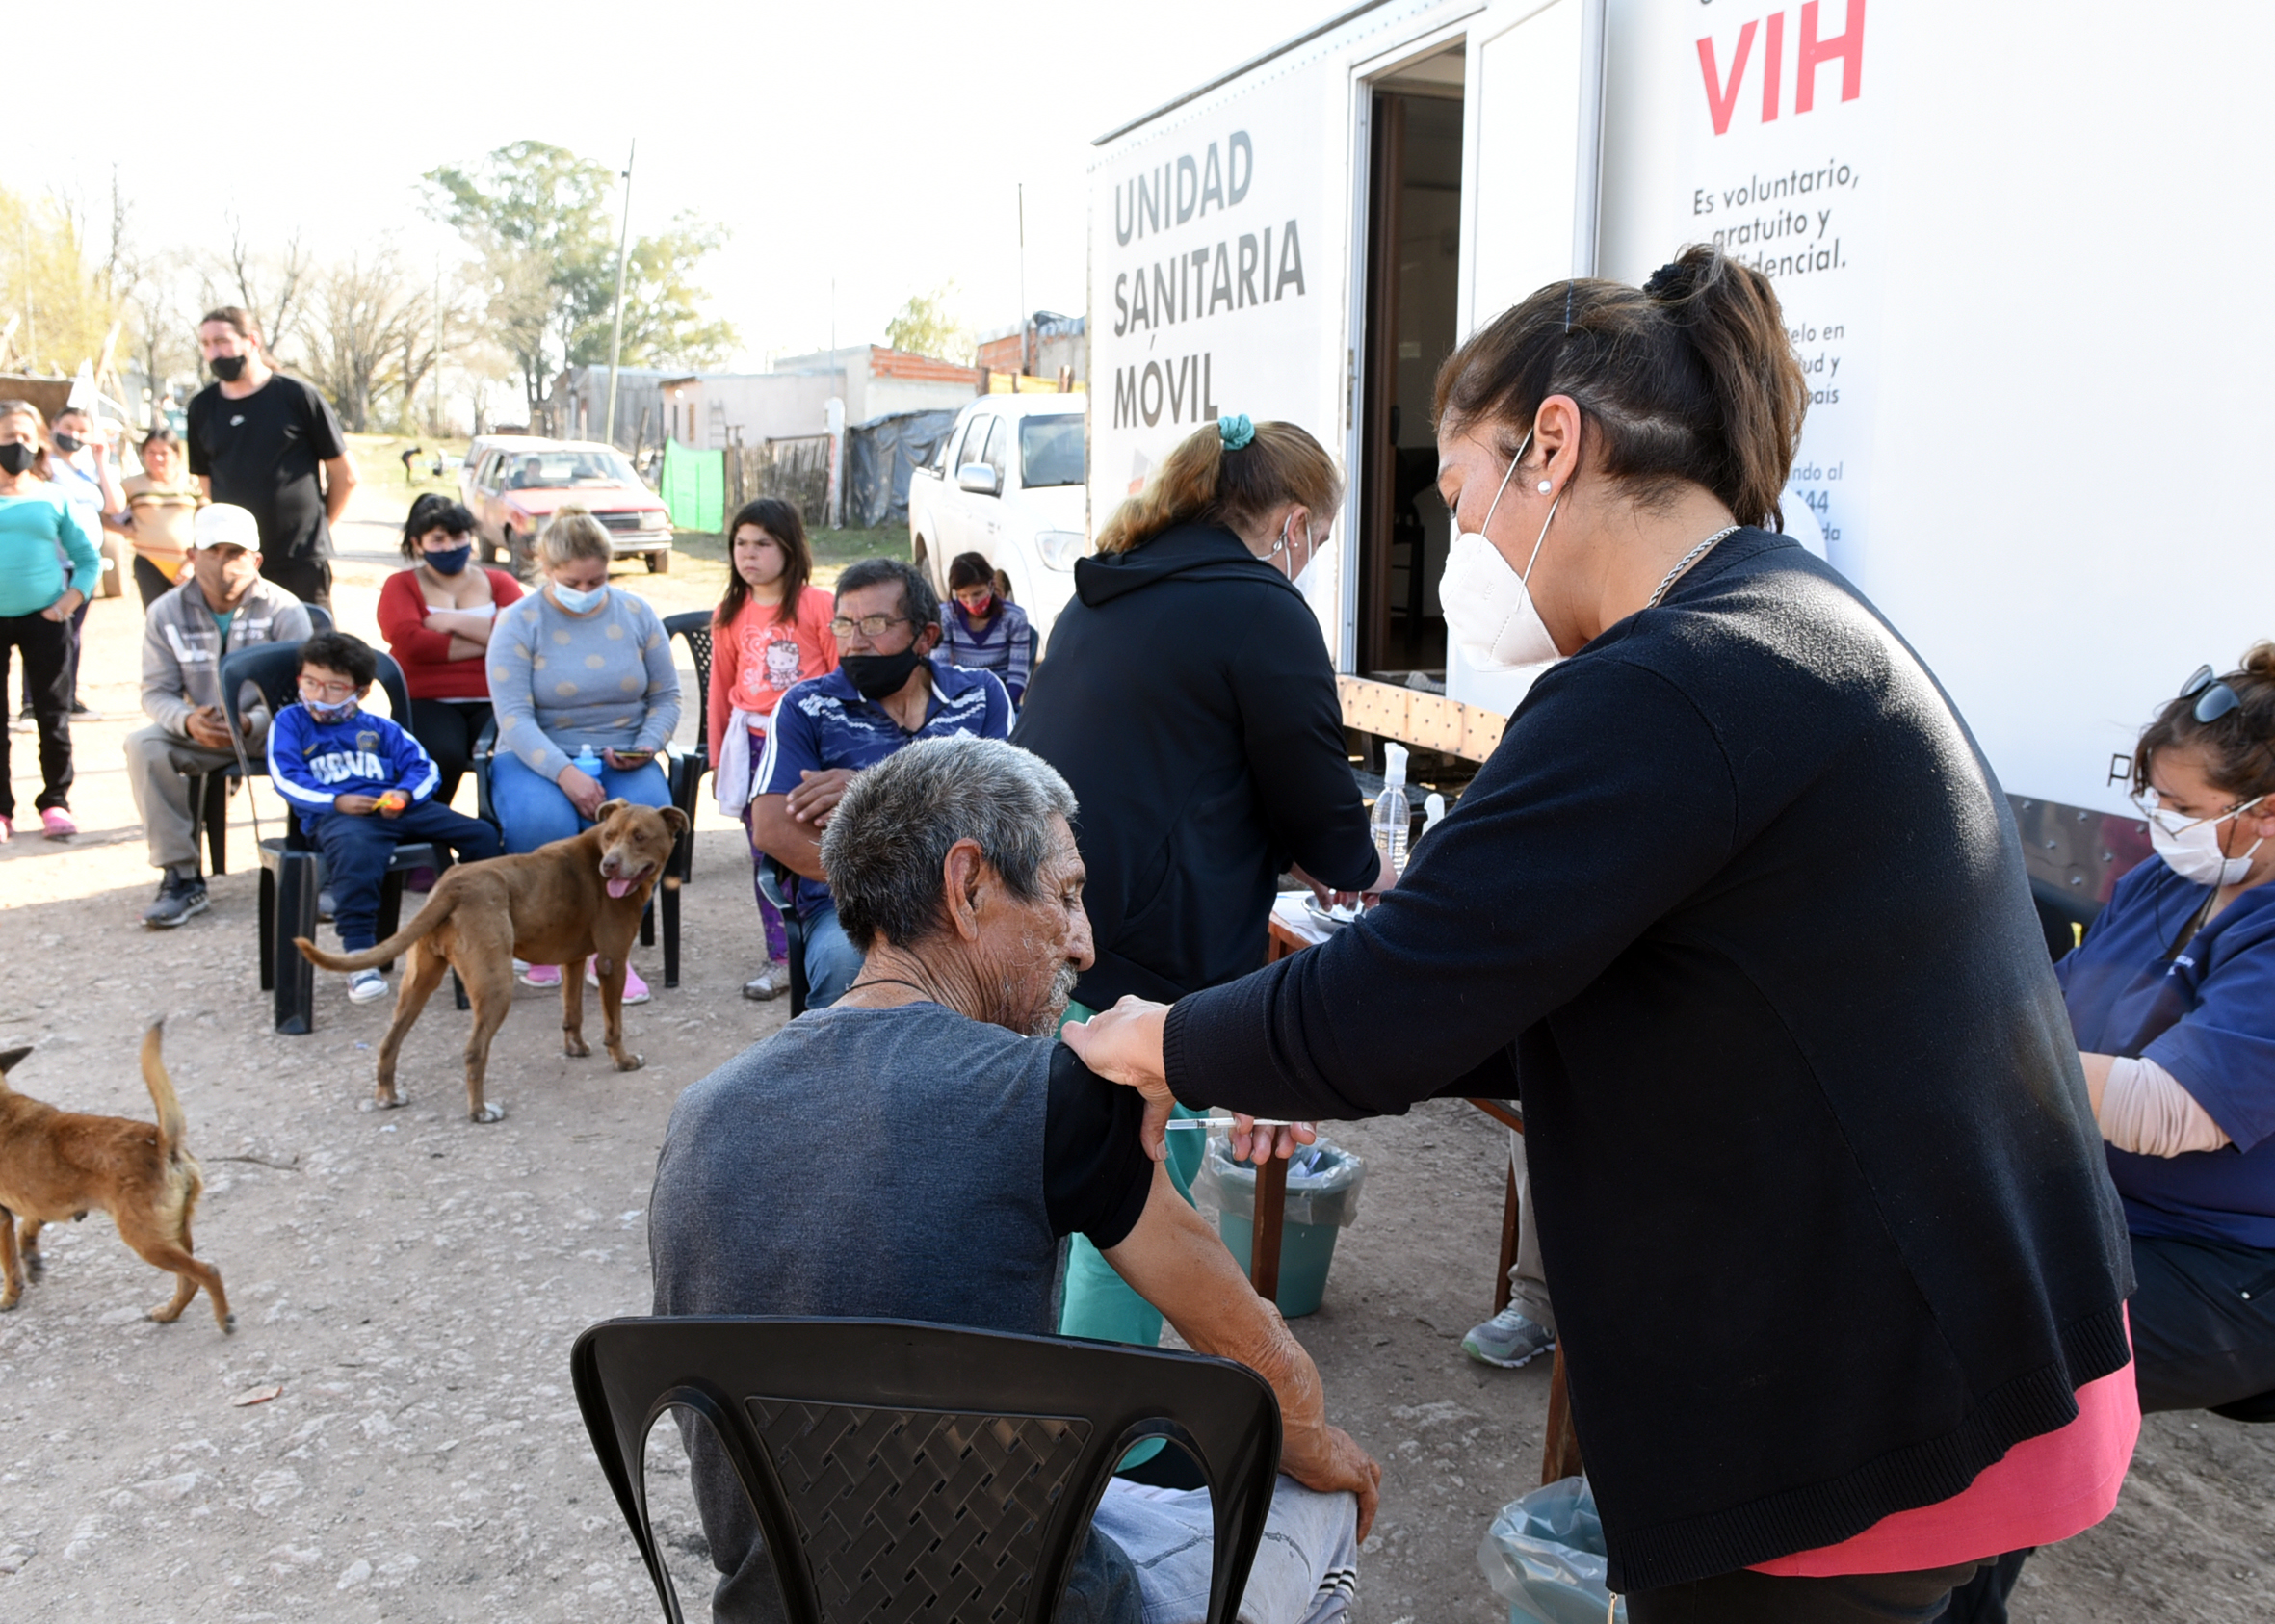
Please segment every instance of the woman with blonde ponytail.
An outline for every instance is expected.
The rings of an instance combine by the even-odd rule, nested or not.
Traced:
[[[1374,849],[1345,743],[1336,681],[1318,620],[1294,582],[1330,535],[1343,483],[1324,448],[1298,425],[1228,416],[1186,437],[1101,529],[1096,556],[1077,562],[1077,598],[1059,617],[1011,738],[1052,762],[1075,790],[1096,961],[1077,985],[1074,1019],[1129,995],[1166,1001],[1235,978],[1262,961],[1276,877],[1292,868],[1324,893],[1377,892],[1396,878]],[[1152,1345],[1162,1322],[1078,1237],[1060,1328],[1068,1333]],[[1197,1141],[1172,1170],[1183,1190],[1199,1162]]]

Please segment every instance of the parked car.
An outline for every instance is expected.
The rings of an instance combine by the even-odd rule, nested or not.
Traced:
[[[961,552],[979,552],[1007,580],[1009,598],[1020,604],[1042,639],[1073,593],[1074,562],[1090,549],[1085,520],[1085,395],[1078,394],[983,396],[965,408],[930,462],[911,473],[908,506],[913,558],[945,596],[949,563]]]
[[[646,486],[624,455],[606,443],[544,439],[523,435],[488,435],[474,440],[458,475],[461,499],[477,520],[480,548],[484,563],[501,557],[524,577],[534,572],[531,550],[537,531],[558,507],[574,502],[587,508],[610,532],[616,557],[643,556],[651,572],[668,572],[672,556],[672,534],[667,505]]]

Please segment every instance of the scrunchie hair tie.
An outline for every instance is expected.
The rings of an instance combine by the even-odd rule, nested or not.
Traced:
[[[1687,296],[1690,289],[1690,268],[1679,261],[1673,261],[1660,267],[1643,284],[1642,290],[1646,296],[1663,302],[1669,302]]]
[[[1245,413],[1220,416],[1218,420],[1219,432],[1223,451],[1237,451],[1249,445],[1255,436],[1254,425]]]

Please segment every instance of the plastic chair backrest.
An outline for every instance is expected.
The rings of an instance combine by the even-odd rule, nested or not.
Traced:
[[[1267,1382],[1242,1365],[1199,1355],[894,1321],[701,1317],[613,1320],[588,1328],[572,1349],[573,1383],[595,1451],[673,1624],[683,1619],[646,1511],[645,1445],[656,1419],[676,1404],[702,1414],[745,1490],[779,1580],[789,1624],[999,1619],[1005,1624],[1048,1624],[1106,1481],[1132,1444],[1167,1437],[1190,1451],[1211,1481],[1215,1527],[1209,1624],[1233,1624],[1269,1508],[1280,1451],[1279,1408]]]
[[[311,603],[302,603],[310,618],[312,634],[327,632],[335,629],[335,621],[330,612],[323,606]]]
[[[683,639],[687,642],[695,671],[698,695],[698,717],[707,714],[709,681],[713,655],[713,611],[698,610],[679,613],[664,617],[663,624],[668,636]],[[697,726],[698,737],[704,737],[704,727]]]
[[[242,692],[248,684],[258,690],[272,717],[299,699],[297,684],[299,642],[252,644],[224,655],[218,672],[226,713],[233,728],[240,722]],[[402,668],[389,653],[375,650],[378,666],[377,680],[387,694],[391,718],[407,730],[410,723],[410,701]],[[266,750],[255,747],[248,749],[248,761],[256,774],[267,774]]]

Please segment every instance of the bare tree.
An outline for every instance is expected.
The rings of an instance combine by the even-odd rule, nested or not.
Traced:
[[[251,314],[262,330],[265,347],[274,354],[287,348],[301,319],[317,268],[296,230],[280,252],[262,252],[247,243],[241,219],[231,215],[229,248],[207,264],[203,278],[206,304],[235,303]]]

